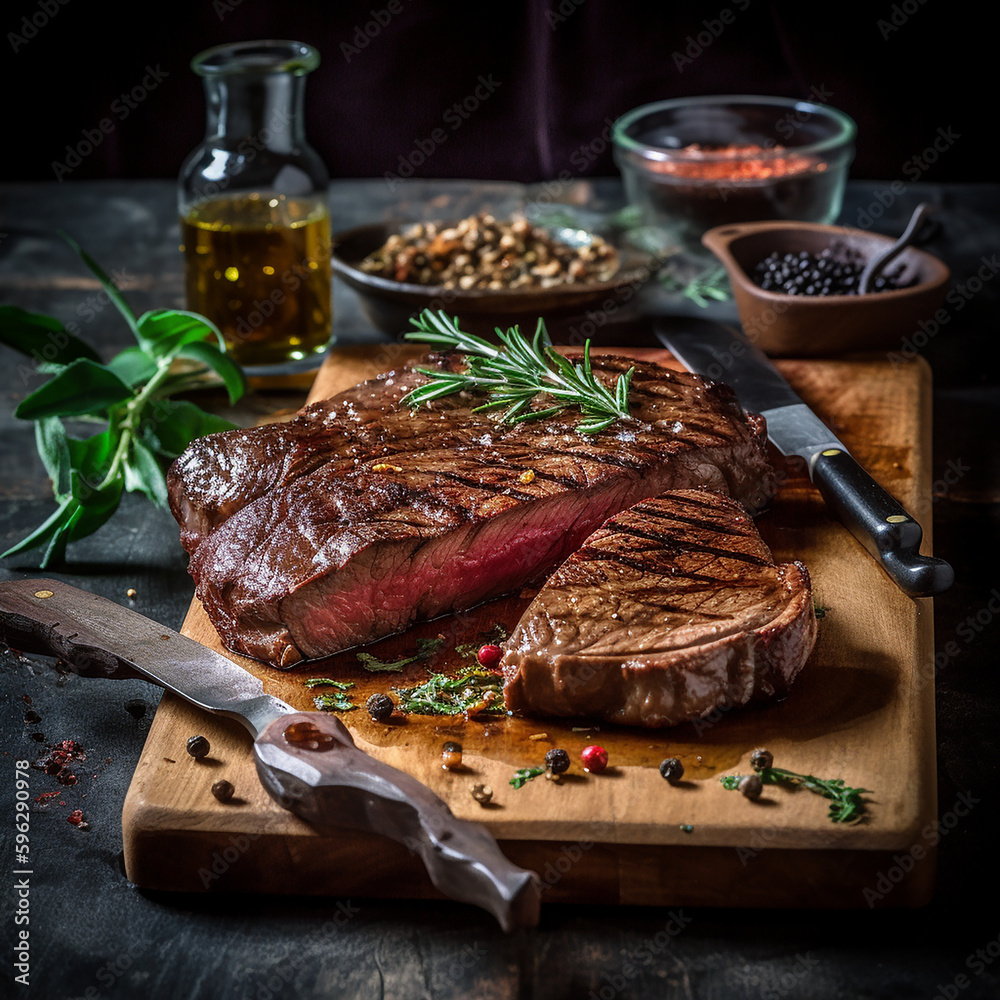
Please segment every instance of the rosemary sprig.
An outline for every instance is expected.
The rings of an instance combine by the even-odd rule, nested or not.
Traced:
[[[540,775],[545,773],[546,767],[519,768],[508,782],[516,789],[520,789],[524,784]]]
[[[366,671],[374,673],[395,672],[401,672],[407,665],[432,656],[444,643],[444,638],[418,638],[417,643],[417,650],[414,654],[402,657],[394,661],[380,660],[372,654],[360,651],[356,656],[360,664]]]
[[[824,779],[809,775],[803,775],[782,768],[768,767],[757,772],[763,784],[789,784],[803,787],[831,801],[828,818],[834,823],[853,823],[861,819],[866,809],[862,796],[870,790],[846,786],[844,779]],[[722,785],[729,790],[737,790],[743,775],[731,775],[720,778]]]
[[[317,687],[333,687],[342,690],[346,690],[355,686],[353,682],[338,681],[330,678],[320,677],[308,678],[304,683],[308,690]]]
[[[404,714],[438,715],[499,714],[504,711],[502,692],[502,679],[499,674],[486,671],[478,667],[466,667],[453,675],[434,673],[424,683],[408,688],[396,688],[398,709]]]
[[[674,267],[663,270],[659,277],[660,282],[668,291],[682,294],[701,308],[707,308],[711,301],[727,301],[732,297],[727,274],[724,267],[718,267],[698,273],[691,277],[683,277]]]
[[[414,407],[454,393],[467,390],[486,394],[487,402],[476,408],[474,412],[504,408],[500,423],[518,423],[552,416],[570,407],[578,407],[585,418],[575,428],[581,433],[596,434],[618,421],[630,419],[628,395],[634,368],[619,376],[612,391],[594,376],[591,365],[590,342],[586,342],[582,359],[574,364],[554,350],[543,320],[539,319],[532,340],[522,336],[517,325],[505,331],[496,329],[500,347],[459,329],[457,318],[449,318],[445,312],[426,309],[411,321],[417,329],[406,334],[407,339],[440,345],[466,355],[467,366],[464,373],[418,368],[429,380],[403,397],[402,404]],[[552,400],[552,405],[532,410],[532,402],[541,394]]]

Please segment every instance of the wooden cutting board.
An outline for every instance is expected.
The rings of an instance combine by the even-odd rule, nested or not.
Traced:
[[[633,904],[860,907],[921,904],[932,892],[934,859],[927,828],[936,818],[932,603],[906,599],[842,525],[832,519],[804,474],[775,455],[781,486],[779,498],[758,525],[778,560],[801,559],[811,570],[815,599],[825,610],[816,649],[786,701],[764,709],[723,712],[701,723],[663,731],[626,730],[582,719],[571,723],[502,718],[487,722],[410,716],[398,724],[374,724],[362,707],[341,715],[362,748],[430,785],[460,817],[485,822],[514,861],[540,873],[548,900]],[[246,732],[166,694],[160,703],[124,805],[125,864],[130,879],[141,887],[180,891],[219,890],[388,897],[437,896],[413,855],[390,840],[347,831],[319,834],[272,801],[258,784]],[[930,531],[930,371],[922,360],[893,365],[880,358],[780,362],[784,375],[880,482]],[[383,661],[413,654],[419,637],[443,637],[439,653],[396,674],[368,674],[352,652],[283,673],[231,653],[231,658],[263,679],[267,691],[302,709],[313,708],[307,677],[331,676],[356,683],[347,694],[361,707],[370,692],[420,682],[429,668],[445,672],[468,662],[454,647],[480,641],[493,625],[513,626],[534,592],[527,591],[474,610],[421,625],[368,648]],[[719,775],[749,771],[748,754],[759,745],[772,750],[776,765],[870,789],[867,819],[855,825],[832,824],[825,800],[806,791],[770,787],[756,804],[721,787]],[[309,399],[321,399],[414,356],[414,348],[394,346],[332,350],[317,378]],[[517,790],[508,783],[516,768],[538,764],[553,745],[567,748],[575,764],[560,783],[538,778]],[[224,651],[201,606],[194,601],[182,631],[208,646]],[[592,742],[607,748],[611,767],[601,776],[584,773],[578,752]],[[661,778],[656,765],[666,756],[680,756],[686,768],[684,783],[674,787]],[[444,771],[440,747],[450,739],[464,744],[463,770]],[[211,740],[212,755],[199,763],[185,753],[186,739],[197,732]],[[215,801],[209,787],[221,777],[234,783],[237,798],[227,805]],[[493,786],[494,801],[485,809],[469,793],[479,781]],[[667,351],[621,351],[676,366]]]

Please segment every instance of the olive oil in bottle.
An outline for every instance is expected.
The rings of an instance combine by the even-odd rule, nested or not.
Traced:
[[[194,204],[181,220],[188,308],[208,316],[220,328],[230,353],[243,366],[266,366],[300,360],[321,352],[330,338],[332,325],[330,219],[324,198],[299,198],[263,191],[211,199]]]

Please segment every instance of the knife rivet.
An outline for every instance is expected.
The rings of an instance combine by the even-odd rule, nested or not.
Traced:
[[[837,455],[841,453],[840,449],[828,449],[820,453],[824,456],[833,456]]]
[[[909,519],[904,515],[892,515],[886,518],[886,520],[889,523],[895,524],[904,522]]]
[[[35,592],[34,597],[42,599],[46,599],[54,596],[53,592],[49,590],[42,590]]]

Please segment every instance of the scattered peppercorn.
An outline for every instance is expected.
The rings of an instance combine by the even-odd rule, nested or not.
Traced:
[[[478,650],[477,659],[481,666],[487,669],[494,669],[498,666],[502,654],[502,650],[498,645],[492,644],[485,644]]]
[[[753,770],[759,772],[773,767],[773,755],[769,750],[762,748],[757,748],[752,753],[750,757],[750,763]]]
[[[585,770],[592,773],[601,773],[606,769],[608,762],[608,756],[607,752],[603,747],[596,745],[592,745],[585,748],[581,754],[581,759]]]
[[[137,699],[133,699],[126,702],[124,705],[125,710],[136,720],[142,719],[146,713],[147,707],[144,701]]]
[[[551,773],[558,775],[567,771],[570,765],[570,758],[568,753],[565,749],[559,748],[552,748],[545,755],[544,762]]]
[[[453,770],[461,767],[463,761],[461,744],[449,741],[444,744],[442,755],[442,767],[446,770]]]
[[[672,783],[679,781],[683,776],[684,772],[684,768],[682,763],[679,758],[673,757],[664,759],[659,766],[659,774],[666,780]]]
[[[392,714],[395,708],[395,704],[392,698],[388,694],[382,693],[375,693],[368,698],[366,704],[366,708],[372,720],[376,722],[384,722],[388,720]]]
[[[41,716],[33,710],[29,710],[24,713],[24,722],[27,724],[34,724],[41,721]]]
[[[762,780],[758,774],[742,776],[738,784],[738,789],[743,795],[749,799],[754,800],[758,799],[761,794],[763,788],[763,784]]]
[[[188,754],[197,759],[201,759],[207,756],[210,751],[211,747],[208,739],[201,735],[196,735],[189,738],[187,742],[186,747]]]
[[[83,811],[78,809],[72,812],[67,816],[67,820],[70,824],[79,826],[83,824]]]
[[[232,799],[235,790],[233,784],[227,780],[223,779],[214,783],[211,788],[212,793],[215,798],[221,802],[227,802]]]
[[[472,785],[470,789],[472,797],[484,807],[490,803],[493,795],[493,791],[491,786],[479,783]]]

